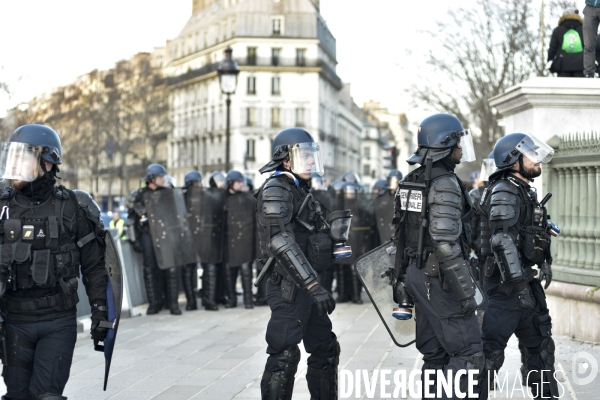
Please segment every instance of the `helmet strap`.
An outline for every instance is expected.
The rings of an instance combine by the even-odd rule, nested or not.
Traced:
[[[534,179],[525,171],[523,161],[523,155],[520,155],[518,161],[518,166],[519,168],[517,172],[523,177],[528,180],[532,182],[533,182]]]

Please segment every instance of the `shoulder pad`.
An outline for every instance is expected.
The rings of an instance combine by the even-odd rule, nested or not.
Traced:
[[[492,194],[500,192],[507,192],[515,194],[515,195],[519,193],[519,189],[517,185],[505,179],[501,179],[493,186],[492,190]]]
[[[15,196],[16,192],[16,190],[14,187],[10,186],[5,186],[7,187],[2,188],[2,190],[0,193],[0,199],[5,200],[5,199],[9,199]]]
[[[434,190],[437,192],[448,192],[455,193],[458,195],[460,195],[462,191],[460,186],[457,180],[451,175],[444,175],[433,180],[430,190]]]
[[[103,223],[101,219],[101,211],[98,205],[87,192],[80,190],[73,190],[73,194],[74,193],[80,208],[84,210],[85,213],[89,220],[96,224],[98,228],[104,229]]]
[[[270,187],[279,187],[284,189],[288,191],[292,190],[290,183],[286,181],[288,180],[282,178],[272,177],[271,179],[267,180],[267,181],[262,189],[266,189]]]
[[[54,187],[54,196],[60,199],[65,200],[69,198],[69,194],[67,189],[63,186],[61,185],[59,185]],[[86,195],[88,195],[89,196],[90,195],[86,193]]]

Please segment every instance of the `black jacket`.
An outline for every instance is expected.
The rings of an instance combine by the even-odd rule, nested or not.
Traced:
[[[573,29],[578,32],[583,46],[583,33],[582,18],[576,14],[568,14],[562,16],[559,20],[558,26],[553,31],[548,52],[548,61],[554,60],[551,68],[551,72],[583,72],[583,51],[579,53],[567,53],[562,50],[564,35],[568,30]]]

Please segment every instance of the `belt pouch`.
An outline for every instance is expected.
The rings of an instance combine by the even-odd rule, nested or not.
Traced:
[[[33,287],[32,281],[30,275],[30,270],[31,244],[27,243],[14,243],[13,252],[13,258],[16,264],[17,272],[17,283],[19,288],[26,289]]]
[[[47,283],[50,266],[50,251],[48,248],[43,250],[35,250],[33,253],[33,260],[31,270],[32,279],[36,285],[41,286]]]
[[[58,241],[59,233],[58,224],[58,220],[56,216],[49,216],[47,222],[47,230],[48,234],[46,237],[46,246],[48,249],[55,250],[58,248]]]
[[[298,289],[294,282],[288,277],[286,277],[282,280],[281,284],[282,300],[286,302],[291,303],[293,302],[296,296],[297,290]]]
[[[4,237],[6,241],[14,242],[20,238],[22,226],[22,223],[20,219],[6,219],[3,224],[4,233]],[[33,240],[33,237],[29,238]]]

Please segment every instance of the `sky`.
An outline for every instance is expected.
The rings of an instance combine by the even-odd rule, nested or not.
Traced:
[[[166,40],[176,37],[191,14],[192,0],[2,0],[0,4],[0,80],[8,83],[13,93],[11,98],[0,92],[0,117],[4,115],[5,110],[60,85],[68,84],[77,77],[94,69],[106,69],[112,67],[116,61],[128,58],[139,51],[150,51],[156,46],[164,46]],[[419,31],[436,29],[436,20],[444,18],[449,3],[445,0],[430,0],[425,2],[402,0],[321,0],[321,12],[337,42],[338,74],[344,82],[350,82],[354,99],[359,106],[372,98],[394,112],[411,111],[411,102],[404,91],[416,78],[422,56],[432,44]],[[454,0],[451,7],[474,5],[475,0]]]

